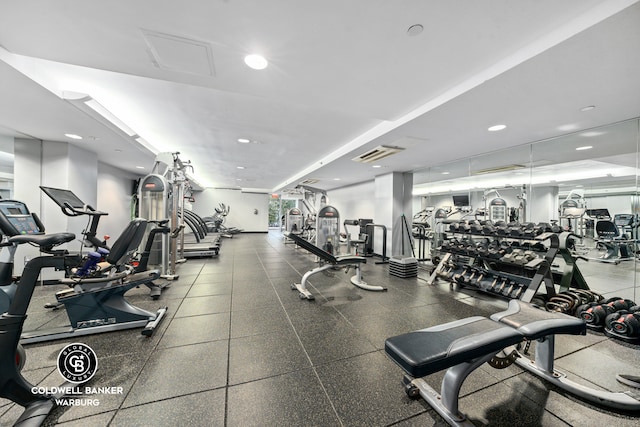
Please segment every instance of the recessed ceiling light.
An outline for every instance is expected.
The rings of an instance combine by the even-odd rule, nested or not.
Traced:
[[[247,144],[251,142],[249,139],[244,138],[240,138],[236,140],[240,143]]]
[[[422,32],[424,28],[421,24],[417,24],[410,26],[407,31],[407,34],[410,36],[416,36],[422,33]]]
[[[594,105],[589,105],[591,106],[586,106],[580,109],[580,111],[584,112],[592,110],[596,108]]]
[[[377,165],[372,165],[373,168],[380,168],[383,166],[379,165],[375,164]]]
[[[605,132],[597,131],[589,131],[579,134],[582,136],[589,137],[593,137],[603,135],[605,134]]]
[[[576,124],[566,124],[558,127],[557,129],[561,131],[571,131],[576,130],[580,127]]]
[[[495,131],[500,131],[506,128],[507,126],[503,124],[498,124],[500,125],[495,125],[488,128],[488,131],[494,132]]]
[[[339,178],[335,178],[332,180],[337,181],[342,180]]]
[[[582,147],[578,147],[574,150],[579,151],[588,150],[594,148],[591,146],[580,146]]]
[[[246,168],[243,166],[236,166],[236,168],[241,170]]]
[[[136,166],[137,169],[145,169],[145,167],[143,166]]]
[[[245,64],[251,68],[256,70],[260,70],[264,69],[268,66],[268,62],[263,56],[256,54],[252,54],[245,56],[244,60]]]
[[[241,178],[237,178],[236,181],[242,181],[242,179]]]
[[[84,138],[81,136],[75,134],[67,133],[63,135],[71,139],[77,140],[81,140]]]
[[[448,175],[451,173],[449,171],[445,171],[440,174],[444,175]]]

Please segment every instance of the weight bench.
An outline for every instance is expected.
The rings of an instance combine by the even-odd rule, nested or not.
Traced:
[[[579,397],[602,406],[629,411],[640,411],[640,401],[628,394],[596,390],[576,383],[567,379],[565,374],[554,370],[554,334],[585,335],[587,325],[580,319],[560,313],[544,311],[520,300],[510,300],[508,310],[494,314],[489,318],[477,316],[459,320],[389,338],[385,341],[385,350],[388,356],[407,373],[403,381],[408,395],[413,398],[421,396],[452,426],[474,426],[458,409],[459,392],[466,377],[484,363],[490,360],[505,348],[518,345],[525,340],[537,340],[535,348],[535,360],[529,360],[516,349],[504,360],[503,368],[514,362],[530,372]],[[444,369],[448,369],[442,382],[440,394],[427,384],[423,377]]]
[[[301,299],[314,300],[314,296],[309,291],[306,286],[308,279],[313,275],[325,270],[337,267],[347,267],[347,272],[349,267],[354,266],[356,274],[350,278],[352,284],[362,289],[372,291],[386,291],[387,289],[381,286],[367,284],[362,278],[360,266],[361,263],[366,263],[366,258],[354,255],[335,256],[314,245],[308,241],[293,233],[285,232],[285,236],[292,240],[299,246],[319,257],[319,258],[326,263],[305,273],[302,278],[301,283],[291,285],[291,290],[298,290]]]

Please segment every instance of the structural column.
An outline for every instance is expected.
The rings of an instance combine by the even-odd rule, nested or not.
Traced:
[[[392,172],[375,178],[375,215],[376,223],[386,224],[388,228],[387,241],[387,256],[408,257],[412,256],[410,237],[412,213],[412,201],[413,173]],[[376,239],[374,250],[377,254],[382,254],[382,244],[380,239]],[[403,214],[405,219],[403,223]]]
[[[96,206],[97,194],[97,177],[98,163],[96,154],[64,142],[55,142],[16,138],[14,142],[14,198],[27,204],[30,210],[38,214],[46,227],[46,231],[50,233],[67,231],[75,233],[78,239],[82,237],[81,233],[87,225],[87,217],[70,218],[64,215],[56,204],[39,190],[40,185],[72,190],[86,203]],[[21,272],[23,265],[22,259],[37,256],[37,250],[29,245],[20,245],[16,258],[16,266],[17,273]],[[70,244],[73,250],[78,250],[76,242]]]

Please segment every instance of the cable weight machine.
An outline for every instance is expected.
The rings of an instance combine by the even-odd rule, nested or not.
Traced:
[[[179,277],[176,273],[176,265],[186,260],[183,255],[184,241],[184,228],[183,219],[178,214],[184,206],[184,190],[187,180],[184,172],[187,167],[192,167],[189,162],[182,162],[179,158],[179,152],[158,154],[152,173],[142,179],[139,187],[140,215],[156,223],[169,221],[170,233],[162,234],[160,244],[155,246],[149,263],[161,265],[161,277],[170,280],[175,280]],[[177,239],[180,239],[180,245],[178,245]]]

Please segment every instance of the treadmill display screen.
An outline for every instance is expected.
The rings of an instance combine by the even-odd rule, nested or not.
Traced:
[[[39,227],[31,214],[25,204],[19,201],[11,200],[0,200],[0,227],[3,233],[9,236],[24,234],[40,234],[43,232]]]
[[[602,219],[603,218],[610,218],[610,214],[607,208],[599,208],[597,209],[587,209],[586,212],[589,217],[594,218]]]
[[[10,222],[19,234],[40,234],[41,232],[39,228],[36,224],[32,217],[29,215],[27,216],[16,216],[8,217],[9,222]]]

